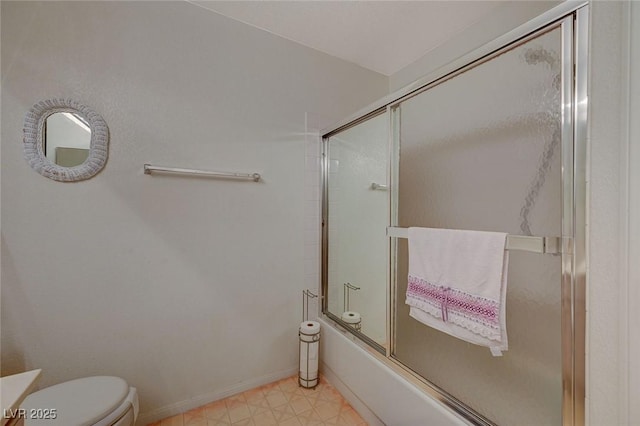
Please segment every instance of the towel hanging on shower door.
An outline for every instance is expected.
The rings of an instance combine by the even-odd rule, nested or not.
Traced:
[[[506,326],[506,302],[508,253],[505,249],[507,233],[421,228],[408,228],[409,250],[409,270],[406,302],[410,307],[410,316],[427,325],[450,335],[475,344],[488,347],[495,357],[508,349]]]

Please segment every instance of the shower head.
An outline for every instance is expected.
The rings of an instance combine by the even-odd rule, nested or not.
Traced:
[[[551,69],[556,70],[559,68],[559,60],[558,56],[555,52],[551,52],[541,47],[533,47],[528,49],[524,53],[524,57],[527,64],[534,65],[541,63],[547,63]]]

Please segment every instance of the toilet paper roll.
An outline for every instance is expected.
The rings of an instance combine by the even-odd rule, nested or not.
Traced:
[[[320,323],[316,321],[305,321],[300,324],[301,339],[305,341],[311,342],[315,341],[314,340],[313,336],[320,332]]]
[[[356,324],[361,322],[361,315],[357,312],[351,311],[347,311],[342,314],[341,319],[345,322],[349,324]]]
[[[299,371],[300,385],[304,387],[315,387],[318,382],[318,361],[320,330],[320,324],[315,321],[306,321],[301,323],[299,331],[300,341],[300,362]]]

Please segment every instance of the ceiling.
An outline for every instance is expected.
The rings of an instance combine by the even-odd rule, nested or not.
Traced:
[[[192,3],[236,20],[264,30],[388,76],[400,70],[489,14],[501,1],[215,1],[187,0]]]

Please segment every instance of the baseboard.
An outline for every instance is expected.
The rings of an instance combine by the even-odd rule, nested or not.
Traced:
[[[320,367],[320,371],[323,376],[331,385],[337,389],[340,393],[370,426],[386,426],[365,403],[361,400],[358,397],[326,364],[322,363]]]
[[[140,426],[145,425],[169,417],[176,415],[207,404],[233,395],[242,392],[297,374],[298,366],[266,375],[236,384],[232,386],[213,392],[197,396],[140,414],[136,424]]]

